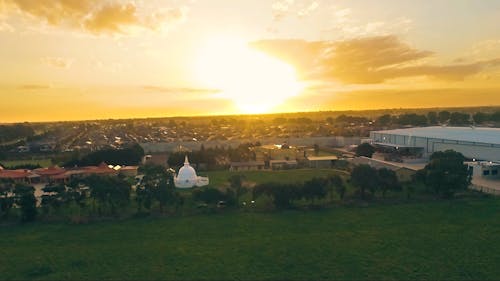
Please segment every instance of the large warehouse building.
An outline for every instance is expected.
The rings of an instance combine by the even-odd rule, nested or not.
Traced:
[[[428,127],[388,130],[382,131],[371,131],[370,137],[374,145],[405,151],[423,157],[429,157],[433,152],[451,149],[460,152],[466,157],[472,159],[488,161],[500,161],[500,128],[459,127],[446,127],[436,126],[434,127]]]

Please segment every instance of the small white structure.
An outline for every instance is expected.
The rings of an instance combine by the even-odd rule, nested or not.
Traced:
[[[174,183],[177,188],[191,188],[197,186],[197,187],[209,185],[209,181],[208,177],[203,177],[197,176],[194,168],[190,166],[187,155],[186,155],[185,159],[184,166],[180,168],[178,174],[174,178]]]

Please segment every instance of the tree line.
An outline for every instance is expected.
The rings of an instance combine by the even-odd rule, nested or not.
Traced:
[[[75,155],[73,159],[71,159],[62,165],[68,167],[77,166],[87,166],[98,165],[103,162],[114,165],[139,165],[144,157],[144,151],[139,144],[135,143],[126,148],[120,149],[106,149],[95,151],[81,157],[79,155]]]
[[[180,209],[184,207],[187,199],[199,205],[186,207],[193,209],[199,207],[213,209],[223,207],[239,208],[249,203],[269,198],[276,209],[294,208],[306,204],[311,207],[344,201],[349,192],[349,199],[371,200],[377,197],[384,199],[389,192],[396,194],[404,190],[403,185],[399,180],[396,171],[387,168],[377,169],[367,165],[358,165],[353,168],[349,177],[342,177],[337,174],[326,177],[315,177],[303,182],[289,183],[271,182],[263,183],[250,187],[244,184],[245,179],[243,175],[235,174],[227,179],[228,187],[224,189],[213,187],[196,188],[190,192],[181,193],[174,186],[172,173],[161,166],[146,165],[140,167],[143,177],[139,182],[135,179],[121,176],[114,177],[93,175],[85,178],[74,179],[66,184],[50,184],[43,188],[44,193],[38,207],[32,186],[5,180],[0,181],[0,219],[12,219],[12,209],[16,210],[15,215],[23,222],[36,220],[38,216],[61,218],[67,218],[77,222],[93,217],[97,218],[110,217],[121,217],[133,214],[178,214]],[[406,184],[407,197],[409,200],[414,184],[422,184],[437,198],[450,199],[458,192],[464,191],[471,182],[471,172],[465,164],[463,155],[451,150],[434,153],[425,168],[417,172],[411,184]]]

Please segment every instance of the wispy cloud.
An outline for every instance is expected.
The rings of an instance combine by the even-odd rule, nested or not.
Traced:
[[[320,7],[320,2],[312,0],[277,0],[272,3],[271,7],[273,14],[273,21],[280,21],[288,16],[295,16],[301,18],[309,15],[315,11]]]
[[[150,85],[146,85],[142,86],[142,90],[153,92],[169,93],[176,94],[198,94],[196,93],[203,94],[212,94],[220,92],[221,91],[217,89],[199,88],[169,87],[158,86]]]
[[[52,87],[48,85],[36,84],[26,84],[22,85],[19,85],[17,88],[20,90],[26,90],[30,91],[35,90],[46,90],[51,88]]]
[[[57,68],[68,68],[72,65],[73,61],[73,60],[68,58],[54,57],[44,57],[39,60],[45,65]]]

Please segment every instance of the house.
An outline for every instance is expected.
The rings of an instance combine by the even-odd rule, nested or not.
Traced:
[[[116,166],[108,165],[104,162],[97,166],[89,166],[69,168],[67,169],[56,166],[52,166],[47,168],[39,168],[32,170],[21,169],[13,170],[7,170],[0,167],[0,179],[8,179],[28,184],[53,182],[58,183],[67,183],[74,178],[83,178],[92,175],[117,176],[119,174],[126,176],[133,177],[137,175],[138,171],[138,166]]]
[[[229,170],[232,171],[250,171],[261,170],[265,169],[265,162],[263,161],[249,161],[247,162],[231,162]]]
[[[66,171],[66,169],[58,167],[59,166],[50,166],[52,167],[44,168],[38,168],[33,170],[33,174],[34,173],[40,176],[40,180],[43,182],[49,182],[53,176],[64,174]]]
[[[120,174],[130,177],[134,177],[138,175],[138,166],[123,166],[118,170]]]
[[[0,179],[4,179],[11,180],[17,183],[24,183],[29,184],[36,183],[40,181],[40,176],[34,173],[29,170],[24,169],[8,170],[1,168],[0,169]]]
[[[273,170],[294,169],[297,168],[298,164],[297,160],[270,160],[269,163],[270,168]]]
[[[330,168],[334,167],[334,163],[338,160],[337,156],[332,155],[330,156],[307,156],[307,162],[309,167],[312,168]]]

